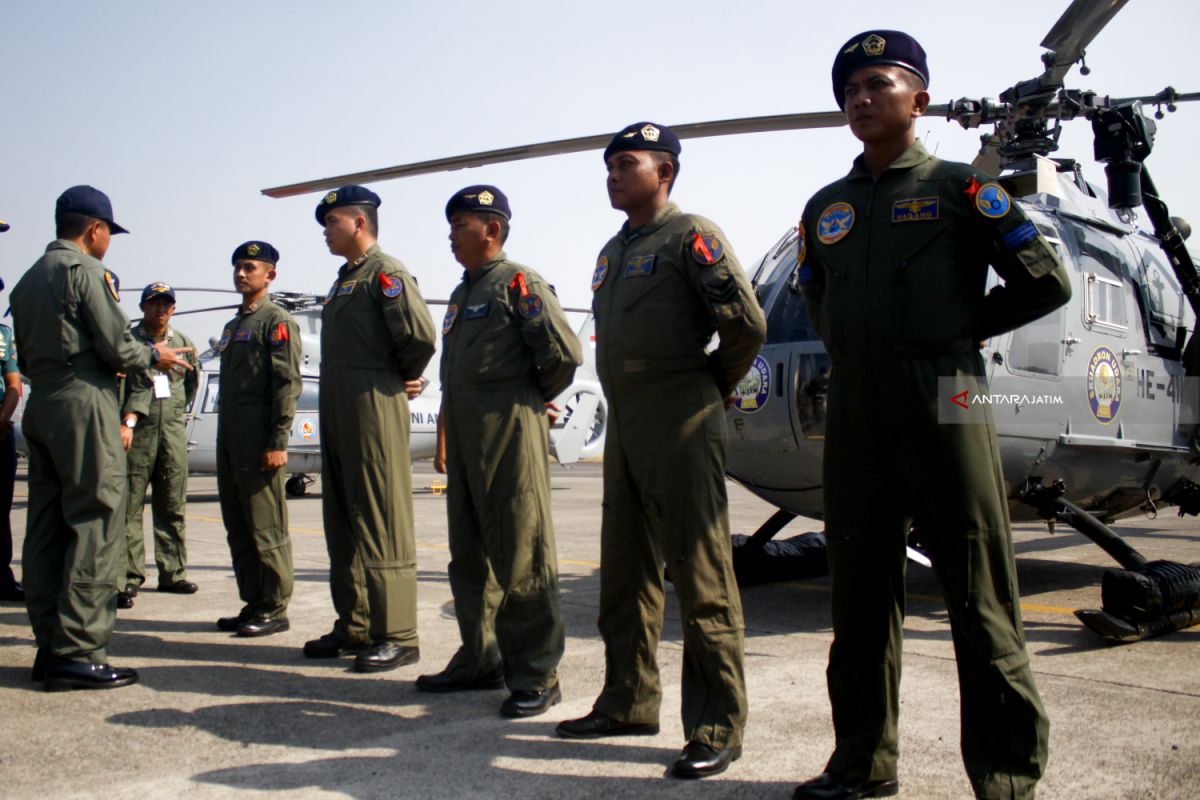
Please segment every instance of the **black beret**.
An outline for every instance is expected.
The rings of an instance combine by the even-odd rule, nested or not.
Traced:
[[[617,133],[606,148],[603,155],[605,162],[614,153],[624,151],[651,150],[668,152],[678,157],[681,151],[680,140],[668,127],[654,123],[643,121],[627,126]]]
[[[230,262],[234,264],[241,259],[246,259],[262,261],[275,265],[279,259],[279,254],[275,247],[264,241],[256,240],[244,242],[234,250]]]
[[[60,195],[56,202],[56,217],[62,213],[76,213],[104,221],[109,225],[111,233],[115,234],[128,233],[126,229],[115,223],[110,200],[105,193],[90,186],[80,185],[69,188]]]
[[[346,185],[326,194],[316,208],[315,214],[318,222],[323,227],[325,223],[325,215],[332,209],[349,205],[369,205],[378,208],[382,201],[378,195],[365,187],[358,185]]]
[[[512,216],[508,198],[500,189],[491,185],[473,185],[461,189],[452,196],[446,205],[445,214],[448,222],[454,213],[466,211],[471,212],[482,212],[498,214],[509,220]]]
[[[844,92],[847,79],[859,68],[878,64],[897,65],[914,73],[923,79],[925,86],[929,86],[930,80],[925,51],[915,39],[903,32],[890,30],[872,30],[860,34],[850,39],[840,50],[832,70],[832,79],[834,94],[839,107],[844,110]]]
[[[156,282],[148,285],[144,288],[141,297],[141,303],[145,303],[147,300],[158,297],[166,297],[170,299],[173,304],[176,300],[175,293],[171,286],[162,282]]]
[[[0,220],[0,232],[4,232],[10,229],[10,225],[6,222],[4,220]]]

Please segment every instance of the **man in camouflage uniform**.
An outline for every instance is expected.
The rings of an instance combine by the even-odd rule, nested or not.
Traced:
[[[127,232],[114,222],[109,197],[89,186],[74,186],[63,193],[56,202],[56,240],[18,282],[10,297],[14,327],[20,346],[19,369],[30,381],[31,393],[21,422],[29,450],[27,529],[23,547],[23,572],[27,608],[38,649],[33,671],[34,680],[45,680],[45,690],[102,689],[128,685],[139,679],[135,670],[108,666],[106,648],[114,628],[118,583],[123,573],[126,462],[120,439],[116,373],[155,368],[167,372],[174,368],[191,369],[181,351],[161,342],[149,347],[134,340],[119,304],[117,277],[101,263],[113,235]]]
[[[559,735],[575,738],[658,732],[661,687],[655,655],[663,621],[664,567],[668,568],[680,603],[684,633],[682,716],[687,745],[671,769],[676,777],[695,778],[718,774],[740,756],[747,710],[743,666],[744,623],[733,570],[724,472],[727,444],[724,404],[753,361],[765,337],[766,323],[751,287],[719,227],[705,218],[683,213],[667,197],[678,173],[679,140],[668,128],[643,121],[619,131],[605,151],[610,202],[629,217],[619,233],[602,249],[592,282],[599,376],[608,402],[609,424],[605,442],[599,627],[605,641],[606,675],[604,688],[590,715],[558,725]],[[719,334],[719,347],[705,353],[714,333]]]
[[[419,378],[436,348],[432,319],[412,276],[398,260],[383,253],[377,245],[379,196],[364,187],[350,185],[328,193],[314,211],[330,252],[345,259],[324,302],[321,335],[320,414],[324,528],[330,560],[331,595],[338,618],[332,631],[305,644],[304,655],[313,658],[330,658],[354,652],[356,672],[378,672],[418,661],[415,536],[413,530],[409,452],[409,413],[405,382]]]
[[[241,244],[232,254],[234,285],[244,298],[237,316],[226,324],[218,344],[220,355],[217,450],[218,491],[240,597],[244,605],[236,616],[217,619],[218,628],[245,637],[261,637],[290,629],[286,611],[293,589],[294,574],[285,495],[287,447],[301,385],[299,369],[301,350],[299,330],[291,315],[269,298],[269,284],[275,279],[279,252],[267,242],[253,240]]]
[[[188,358],[194,369],[162,373],[131,372],[124,381],[121,437],[127,452],[128,486],[126,518],[127,560],[123,591],[118,593],[118,607],[128,608],[145,580],[145,547],[142,523],[145,492],[150,485],[155,562],[158,570],[158,591],[185,594],[195,593],[199,586],[187,579],[185,521],[188,466],[187,459],[186,413],[197,392],[198,378],[193,342],[184,334],[168,326],[175,307],[175,291],[165,283],[157,282],[144,287],[140,308],[145,318],[132,328],[135,339],[151,345],[164,340],[171,348],[184,348],[192,353]]]
[[[570,384],[583,354],[552,289],[535,271],[509,260],[503,249],[512,213],[506,196],[495,186],[477,185],[458,191],[446,206],[452,251],[465,270],[462,283],[453,291],[443,324],[442,375],[443,390],[439,427],[446,435],[450,560],[449,573],[462,645],[444,672],[418,677],[417,689],[436,692],[494,688],[507,684],[512,695],[501,705],[501,714],[517,718],[542,714],[562,697],[555,671],[565,648],[550,500],[547,403]]]
[[[899,686],[905,589],[906,538],[911,523],[929,554],[946,601],[958,665],[962,713],[962,756],[975,793],[979,798],[1031,798],[1047,758],[1048,722],[1033,679],[1023,635],[1004,484],[993,425],[986,408],[979,424],[939,424],[938,409],[957,389],[939,389],[939,377],[975,392],[987,393],[980,342],[1042,316],[1070,299],[1069,278],[1053,250],[1001,185],[971,167],[932,158],[915,138],[915,123],[928,106],[928,70],[921,46],[901,32],[880,30],[854,36],[839,52],[832,71],[835,96],[864,149],[847,176],[820,190],[807,204],[801,221],[798,277],[807,309],[832,358],[823,478],[834,637],[827,674],[837,745],[822,775],[801,785],[794,795],[800,800],[889,796],[897,792]],[[989,263],[1005,283],[984,294]]]

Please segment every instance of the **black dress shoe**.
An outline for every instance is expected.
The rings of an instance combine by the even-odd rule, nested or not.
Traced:
[[[542,690],[514,690],[502,704],[500,712],[503,716],[517,718],[537,716],[544,713],[552,706],[562,701],[562,695],[558,681],[550,687]]]
[[[236,632],[241,625],[251,619],[253,615],[244,612],[240,612],[237,616],[217,618],[216,625],[219,630],[229,632]]]
[[[161,592],[179,594],[193,594],[197,592],[199,587],[196,583],[185,580],[168,583],[164,583],[160,582],[157,587],[157,591]]]
[[[419,691],[434,693],[447,693],[460,691],[491,690],[504,688],[505,682],[501,667],[491,670],[471,678],[463,678],[460,671],[445,670],[439,673],[431,675],[422,675],[417,678],[415,684]]]
[[[826,772],[815,778],[800,784],[796,789],[793,796],[794,800],[859,800],[859,798],[875,798],[896,796],[899,791],[899,783],[897,779],[857,781],[835,773]]]
[[[411,646],[404,646],[391,641],[375,644],[365,651],[356,656],[353,669],[358,672],[379,672],[391,670],[406,665],[417,663],[419,659],[419,648]]]
[[[135,683],[138,679],[138,674],[135,670],[126,668],[115,668],[107,664],[94,664],[77,662],[51,655],[46,662],[44,689],[49,692],[79,689],[111,689]]]
[[[556,728],[556,732],[560,737],[576,739],[592,739],[610,736],[651,736],[659,734],[660,728],[657,723],[632,723],[619,721],[593,711],[585,717],[561,722]]]
[[[117,609],[129,609],[134,607],[134,601],[135,593],[133,594],[126,591],[119,591],[117,594]]]
[[[308,658],[320,659],[327,658],[337,658],[344,655],[356,655],[366,652],[370,647],[370,643],[358,641],[345,642],[334,633],[330,632],[314,640],[307,641],[303,647],[303,655]]]
[[[25,595],[22,585],[18,582],[17,581],[0,588],[0,601],[5,602],[25,602]]]
[[[42,682],[45,678],[46,666],[49,656],[49,652],[48,648],[38,648],[36,652],[35,659],[31,672],[31,678],[33,682]]]
[[[263,615],[256,615],[238,625],[236,635],[240,637],[262,637],[289,630],[290,624],[287,618],[273,618]]]
[[[671,774],[677,778],[697,779],[719,774],[725,771],[731,763],[741,757],[742,747],[738,745],[718,750],[708,745],[698,742],[688,742],[680,756],[672,765]]]

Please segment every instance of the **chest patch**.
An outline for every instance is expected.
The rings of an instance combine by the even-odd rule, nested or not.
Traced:
[[[395,298],[404,292],[404,284],[401,279],[390,276],[380,272],[378,278],[381,292],[385,298]]]
[[[450,332],[457,318],[459,309],[457,304],[450,304],[447,309],[443,322],[442,331],[444,335]]]
[[[356,280],[351,280],[349,281],[345,281],[339,284],[337,288],[336,295],[338,297],[351,295],[357,282]]]
[[[938,220],[940,215],[939,202],[938,197],[924,197],[899,200],[893,203],[892,209],[891,220],[894,223]]]
[[[609,267],[609,263],[607,257],[601,256],[598,260],[593,274],[591,286],[593,292],[597,291],[604,283],[608,273]]]
[[[975,196],[975,204],[978,211],[985,217],[991,219],[1000,219],[1007,215],[1011,209],[1011,199],[1006,191],[998,184],[994,182],[988,182],[981,186]]]
[[[696,233],[693,238],[691,246],[691,252],[694,259],[700,266],[710,266],[720,261],[724,255],[724,246],[720,239],[714,234],[704,234]]]
[[[246,342],[250,342],[252,339],[252,333],[250,329],[239,329],[234,336],[233,340],[235,343]]]
[[[486,318],[489,312],[490,302],[475,304],[467,304],[464,308],[464,313],[463,315],[465,320],[473,320]]]
[[[853,207],[845,202],[836,202],[827,207],[818,218],[817,231],[819,241],[827,245],[834,244],[846,236],[852,228],[855,220],[855,213]]]
[[[626,262],[624,269],[624,277],[628,278],[649,276],[653,274],[655,269],[655,255],[648,255],[633,258]]]
[[[229,329],[225,329],[222,334],[217,346],[219,352],[224,352],[230,342],[232,337],[232,333]]]

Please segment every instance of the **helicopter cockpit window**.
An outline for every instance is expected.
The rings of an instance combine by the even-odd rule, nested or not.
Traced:
[[[1090,327],[1122,333],[1128,330],[1128,318],[1125,301],[1126,261],[1118,248],[1120,244],[1112,235],[1086,225],[1072,224],[1080,248],[1079,261],[1086,284],[1086,322]]]
[[[201,413],[207,414],[216,413],[218,406],[219,384],[219,374],[209,374],[208,381],[204,393]]]
[[[1129,327],[1126,314],[1124,286],[1121,282],[1097,273],[1087,272],[1086,276],[1087,284],[1087,320],[1088,324],[1115,330],[1124,331]]]
[[[796,262],[797,238],[793,230],[770,254],[768,264],[764,265],[765,282],[758,287],[757,294],[764,308],[767,324],[766,344],[817,340],[817,334],[810,322],[801,291],[795,277],[798,267]]]

